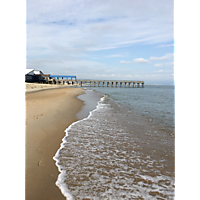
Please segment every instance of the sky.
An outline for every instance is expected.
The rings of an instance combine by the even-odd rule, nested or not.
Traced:
[[[173,0],[94,0],[26,0],[26,68],[36,69],[40,70],[44,73],[58,75],[76,75],[78,79],[122,80],[138,80],[145,81],[146,84],[165,84],[170,85],[174,84],[174,4]]]

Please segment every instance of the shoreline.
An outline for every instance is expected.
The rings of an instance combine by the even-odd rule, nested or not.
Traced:
[[[103,92],[100,88],[96,87],[97,88],[92,87],[91,89],[95,89],[94,90],[103,94],[105,93],[111,99],[115,102],[117,102],[121,105],[132,110],[134,110],[134,112],[136,116],[138,115],[142,116],[150,121],[154,120],[152,121],[157,125],[155,126],[159,126],[159,129],[165,130],[174,134],[175,132],[175,119],[172,123],[168,123],[167,125],[166,121],[168,121],[169,117],[167,118],[165,118],[166,120],[164,124],[163,121],[160,121],[160,116],[155,114],[160,113],[160,111],[158,110],[149,109],[148,106],[141,105],[135,104],[136,105],[131,104],[127,101],[126,100],[122,102],[122,99],[117,99],[118,97],[116,98],[110,94],[106,90],[110,90],[109,88],[105,87],[105,92],[104,90]],[[121,89],[123,90],[123,88],[116,88],[119,91],[113,91],[116,92],[120,92]],[[154,87],[147,87],[143,89],[145,89],[152,88],[156,88]],[[172,114],[174,112],[172,111],[168,113]],[[162,114],[166,114],[166,110],[165,112],[161,113]],[[168,87],[168,85],[164,85],[164,87]],[[175,113],[174,114],[174,115],[170,117],[173,117],[174,119]],[[160,85],[156,85],[154,86],[158,86]],[[175,86],[171,86],[169,87],[173,87]],[[136,90],[134,91],[138,91],[140,90]],[[153,108],[153,105],[152,107],[149,108]],[[114,88],[113,88],[114,90],[116,89]]]
[[[67,127],[65,131],[65,137],[63,137],[62,142],[60,145],[60,147],[57,151],[53,158],[54,159],[59,172],[58,178],[56,182],[56,184],[60,189],[60,190],[65,197],[70,200],[74,198],[73,197],[68,189],[68,187],[64,182],[63,178],[61,177],[65,176],[65,173],[59,165],[60,159],[59,161],[60,152],[65,145],[68,135],[69,137],[68,133],[71,128],[71,127],[80,122],[86,120],[90,118],[93,112],[97,110],[99,105],[99,102],[102,101],[103,95],[100,94],[95,91],[87,90],[85,90],[85,94],[77,96],[79,97],[77,98],[83,101],[85,105],[82,108],[77,114],[77,116],[78,120],[74,122]],[[91,99],[92,97],[92,101]]]
[[[40,118],[45,117],[42,115],[34,115],[32,120],[37,124],[36,130],[37,133],[33,133],[33,139],[29,143],[27,149],[35,151],[29,156],[25,157],[30,159],[25,161],[30,163],[28,164],[32,165],[32,158],[36,156],[38,157],[37,166],[34,166],[34,170],[29,171],[29,176],[32,176],[32,182],[29,178],[29,189],[26,188],[26,195],[28,191],[29,196],[28,200],[37,199],[57,199],[59,200],[68,198],[71,199],[70,194],[66,193],[65,183],[61,177],[65,176],[62,172],[62,168],[59,167],[59,163],[64,161],[58,157],[59,153],[65,151],[62,149],[64,140],[70,142],[74,142],[72,140],[65,138],[73,125],[81,121],[90,117],[91,112],[95,110],[103,94],[92,90],[85,90],[81,88],[59,88],[55,90],[38,91],[33,93],[29,93],[25,96],[32,96],[32,108],[33,106],[32,114],[36,114],[36,110],[42,111],[44,104],[46,107],[46,102],[49,101],[48,110],[53,104],[53,108],[45,114],[46,127],[38,127],[38,122]],[[136,112],[134,115],[130,114],[134,120],[134,132],[132,132],[131,123],[123,121],[122,117],[120,123],[124,126],[124,130],[135,135],[135,142],[142,145],[144,149],[139,151],[146,155],[150,155],[151,159],[156,160],[158,166],[156,167],[164,177],[167,171],[167,176],[174,178],[174,161],[173,150],[174,142],[170,135],[166,134],[162,135],[162,143],[161,145],[158,135],[164,130],[159,130],[159,126],[154,126],[157,124],[152,124],[151,120]],[[65,128],[61,130],[59,125],[60,120],[64,120]],[[54,155],[50,157],[44,149],[47,151],[54,149]],[[162,169],[162,166],[158,164],[158,162],[163,162],[166,161],[165,169]],[[162,150],[161,152],[154,155],[154,150],[158,151]],[[49,136],[49,128],[53,129]],[[83,132],[79,132],[81,133],[78,138],[82,137]],[[140,123],[144,124],[142,130],[141,128]],[[43,156],[43,157],[40,161],[38,156]],[[73,172],[70,176],[77,176]],[[53,168],[56,168],[56,172],[53,173]],[[30,126],[30,116],[29,118],[28,126]],[[119,112],[119,110],[115,110],[115,113]],[[77,146],[78,147],[81,142],[80,140]],[[52,147],[57,144],[57,148]],[[149,132],[142,133],[144,130]],[[35,175],[30,174],[34,171]],[[69,123],[67,127],[65,123]],[[45,129],[45,134],[42,133]],[[31,188],[32,185],[36,188]],[[38,145],[37,149],[34,148]],[[65,104],[67,99],[67,105]],[[77,109],[78,105],[80,109]],[[38,138],[34,138],[35,135]],[[33,148],[29,145],[33,145]],[[70,149],[73,149],[72,145]],[[29,115],[31,111],[29,110]],[[158,130],[159,134],[157,134]]]
[[[129,110],[123,107],[116,105],[119,103],[107,101],[109,107],[105,112],[98,111],[93,110],[95,116],[89,120],[91,115],[84,120],[80,120],[70,125],[66,131],[67,138],[63,140],[61,147],[55,156],[55,160],[59,156],[57,160],[60,168],[59,169],[61,173],[58,179],[57,184],[61,189],[64,195],[70,200],[73,196],[79,199],[92,199],[94,196],[101,200],[101,193],[104,197],[106,190],[113,187],[111,178],[116,186],[112,194],[116,192],[119,197],[121,193],[117,193],[118,188],[121,187],[126,179],[128,187],[123,189],[126,191],[130,188],[135,192],[135,198],[138,194],[138,192],[142,192],[143,188],[148,188],[149,192],[145,193],[143,197],[153,198],[158,195],[162,198],[170,197],[174,197],[174,158],[173,153],[174,139],[166,133],[158,131],[149,120],[140,115],[127,114]],[[122,175],[120,174],[122,182],[115,182],[120,167],[122,172],[124,167],[130,171]],[[100,176],[103,175],[105,185],[102,185]],[[127,193],[127,198],[124,197],[120,199],[129,199],[133,197]],[[143,182],[142,188],[137,188]],[[131,120],[134,119],[134,127]],[[158,191],[153,190],[158,187]],[[109,108],[113,110],[109,112]],[[134,178],[134,183],[131,182]],[[131,188],[133,183],[134,188]],[[129,116],[131,119],[127,120]]]
[[[51,89],[28,93],[25,95],[26,101],[26,123],[25,130],[26,134],[25,139],[25,180],[25,193],[26,200],[41,200],[50,199],[64,200],[65,198],[61,193],[60,189],[55,184],[57,180],[59,172],[57,167],[53,158],[59,148],[63,138],[65,137],[65,131],[68,126],[74,122],[79,120],[76,115],[81,110],[84,105],[83,101],[76,97],[84,93],[84,90],[77,88],[59,88],[56,90]]]

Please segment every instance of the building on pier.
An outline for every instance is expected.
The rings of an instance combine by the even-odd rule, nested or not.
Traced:
[[[124,80],[103,80],[81,79],[77,79],[76,76],[64,75],[56,75],[44,74],[42,71],[33,69],[26,69],[25,74],[25,82],[36,82],[50,84],[74,85],[85,86],[92,86],[97,87],[95,86],[101,87],[99,86],[106,87],[124,87],[135,88],[144,87],[144,81]]]
[[[47,82],[48,78],[50,74],[44,74],[41,70],[29,69],[25,69],[25,82],[36,82],[43,83]]]
[[[56,75],[44,74],[41,70],[29,69],[25,69],[25,82],[32,82],[52,84],[58,84],[63,83],[63,84],[67,83],[70,84],[74,84],[76,81],[76,76],[62,75]]]
[[[49,79],[63,80],[72,80],[76,81],[76,76],[62,75],[51,75],[50,74]]]
[[[48,83],[51,84],[66,84],[70,85],[69,84],[73,85],[75,84],[77,79],[76,80],[76,76],[62,75],[50,75],[48,78]]]

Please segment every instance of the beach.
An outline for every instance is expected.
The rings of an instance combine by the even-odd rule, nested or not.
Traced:
[[[25,93],[36,92],[36,91],[40,91],[48,89],[53,89],[62,88],[66,88],[66,85],[64,84],[65,85],[61,84],[50,84],[34,83],[25,83]],[[67,87],[73,86],[71,85],[67,85]]]
[[[79,95],[84,94],[84,90],[76,88],[64,88],[52,89],[48,86],[48,90],[41,90],[42,85],[31,89],[27,91],[26,89],[25,102],[26,103],[25,130],[26,134],[25,139],[25,171],[26,169],[25,178],[25,182],[26,200],[49,200],[54,199],[58,200],[65,199],[58,187],[55,184],[59,173],[57,167],[53,158],[56,152],[60,147],[60,145],[65,134],[64,130],[77,119],[76,115],[81,109],[84,104],[82,100],[75,98]],[[38,86],[35,84],[31,84],[33,85]]]
[[[174,131],[173,120],[174,114],[173,107],[174,91],[173,87],[167,86],[151,86],[140,89],[128,88],[124,87],[120,88],[112,87],[90,87],[85,90],[85,94],[78,97],[87,105],[89,100],[79,97],[84,97],[91,96],[90,102],[96,94],[102,94],[97,107],[90,112],[89,116],[70,125],[66,131],[66,135],[63,139],[60,148],[54,157],[60,172],[56,183],[67,200],[75,200],[92,199],[97,200],[108,199],[112,200],[131,199],[174,199],[174,189],[175,185],[174,174]]]
[[[59,88],[59,84],[56,89],[49,86],[44,90],[40,84],[36,87],[34,92],[29,89],[26,94],[26,200],[44,199],[65,199],[70,200],[77,199],[93,199],[97,200],[104,199],[170,199],[174,199],[174,131],[173,118],[174,114],[173,107],[174,91],[173,87],[165,86],[151,86],[140,89],[126,88],[100,88],[96,89],[91,87],[86,90],[81,88]]]

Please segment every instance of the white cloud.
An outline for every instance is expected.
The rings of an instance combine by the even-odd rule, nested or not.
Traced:
[[[164,65],[162,64],[158,64],[158,63],[153,66],[158,67],[162,67]]]
[[[89,48],[88,51],[96,51],[103,50],[114,49],[118,47],[101,47],[99,48]]]
[[[128,61],[120,61],[121,64],[130,64],[132,62]]]
[[[173,66],[174,64],[174,62],[166,62],[168,63],[164,63],[164,65],[169,66]]]
[[[156,46],[163,44],[171,44],[174,38],[173,31],[173,0],[149,0],[148,2],[145,0],[108,0],[97,1],[91,0],[27,0],[27,27],[27,67],[44,70],[45,73],[64,74],[74,74],[81,78],[93,78],[96,74],[103,75],[108,74],[107,78],[117,78],[121,79],[122,75],[125,79],[127,74],[139,74],[139,72],[131,71],[131,69],[125,69],[120,63],[128,64],[133,63],[132,58],[128,58],[126,49],[120,49],[118,48],[143,44],[152,44]],[[133,62],[148,63],[150,60],[140,59]],[[117,64],[111,59],[116,57],[121,57]],[[94,57],[99,57],[97,62],[94,62]],[[112,72],[105,71],[112,68]],[[113,77],[114,73],[119,73],[119,77],[117,74]],[[104,59],[107,55],[111,58]],[[121,59],[126,59],[131,61],[125,61]],[[119,68],[124,68],[122,69],[118,72]],[[170,60],[164,62],[172,62]],[[157,54],[151,55],[158,56]]]
[[[139,63],[148,63],[150,62],[146,59],[142,58],[138,58],[134,59],[134,62]]]
[[[82,0],[57,0],[29,0],[27,3],[27,47],[29,48],[38,47],[38,55],[40,55],[41,51],[39,47],[44,47],[49,48],[50,43],[64,46],[65,48],[76,47],[82,47],[82,51],[95,51],[115,48],[132,45],[136,43],[166,43],[173,40],[173,0],[156,0],[152,1],[153,6],[145,0],[135,1],[137,0],[120,0],[98,1],[84,0],[84,4]],[[29,51],[27,56],[29,57],[32,51]]]
[[[159,45],[159,47],[167,47],[174,46],[174,44],[167,44],[163,45]]]
[[[165,60],[172,59],[174,54],[173,53],[169,53],[161,57],[150,57],[150,59],[148,60],[155,61],[160,61]]]
[[[167,62],[163,63],[157,63],[153,65],[156,67],[167,67],[175,65],[174,64],[174,62]]]

